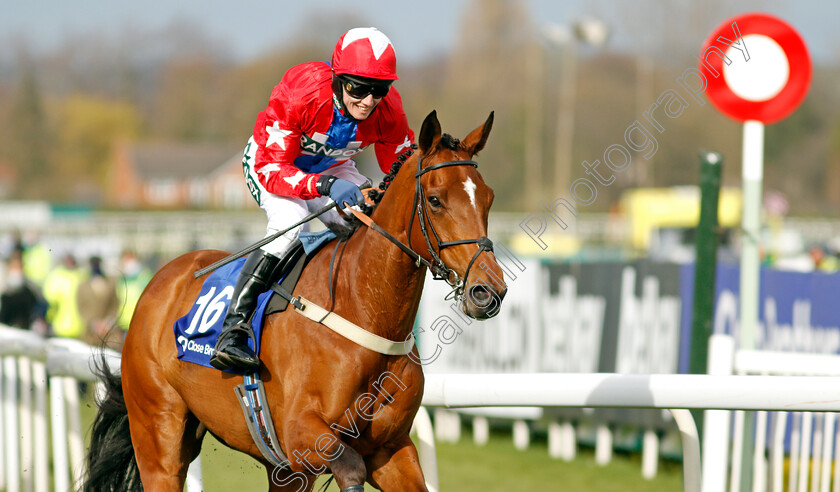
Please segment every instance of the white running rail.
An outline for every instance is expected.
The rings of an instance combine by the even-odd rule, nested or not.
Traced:
[[[761,376],[729,376],[672,374],[652,375],[534,373],[536,374],[427,374],[423,405],[450,408],[516,406],[635,408],[669,409],[673,415],[683,438],[684,480],[686,492],[701,492],[702,471],[698,437],[694,421],[687,409],[840,412],[840,388],[835,377]]]
[[[496,407],[584,407],[669,409],[672,413],[683,438],[684,483],[686,492],[722,492],[724,488],[700,486],[705,476],[701,461],[699,441],[694,422],[688,409],[805,412],[840,412],[840,388],[835,377],[813,376],[677,375],[672,374],[650,375],[536,373],[532,374],[427,374],[423,406],[453,408]],[[75,381],[92,381],[91,360],[100,350],[72,340],[53,339],[45,340],[30,332],[0,326],[1,387],[0,434],[3,458],[0,462],[0,488],[10,492],[27,491],[48,492],[48,421],[52,437],[54,490],[68,490],[83,474],[83,439]],[[414,423],[420,443],[420,458],[430,491],[439,492],[434,445],[434,431],[427,411],[422,407]],[[201,490],[200,463],[197,459],[191,466],[187,490]],[[106,356],[111,368],[118,371],[119,353],[109,351]],[[763,357],[755,354],[742,355],[741,368],[750,367],[749,357]],[[834,364],[828,359],[806,359],[806,363]],[[47,394],[50,399],[51,416],[46,413]],[[727,425],[721,441],[728,442],[729,433]],[[708,438],[710,423],[707,416],[705,448]],[[822,456],[828,456],[831,451],[826,449]],[[818,372],[832,372],[822,368]]]
[[[57,338],[45,339],[32,332],[0,325],[0,356],[3,362],[0,368],[0,382],[2,386],[0,412],[0,457],[0,489],[6,492],[49,492],[49,452],[52,448],[53,491],[77,490],[76,485],[84,475],[84,431],[81,423],[78,381],[96,382],[91,369],[94,356],[101,354],[102,350],[75,340]],[[192,464],[188,473],[187,490],[193,492],[201,491],[200,456]],[[109,350],[104,353],[112,371],[119,372],[120,353]],[[47,397],[51,413],[47,415]],[[50,433],[52,446],[47,442]]]

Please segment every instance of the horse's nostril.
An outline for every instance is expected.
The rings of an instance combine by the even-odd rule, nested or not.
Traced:
[[[475,285],[469,289],[469,293],[470,299],[476,306],[481,308],[486,307],[490,303],[492,296],[491,292],[485,286],[479,285]]]

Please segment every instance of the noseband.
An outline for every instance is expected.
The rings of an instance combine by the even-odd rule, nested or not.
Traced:
[[[485,236],[475,239],[448,241],[441,240],[430,219],[426,205],[426,198],[424,190],[420,183],[420,177],[428,172],[451,166],[468,166],[478,167],[478,163],[472,160],[456,160],[441,162],[422,169],[422,158],[418,155],[414,203],[412,207],[415,211],[421,231],[427,246],[428,252],[432,259],[431,263],[423,261],[429,268],[435,280],[443,280],[454,289],[445,298],[464,299],[464,290],[471,268],[480,254],[485,251],[493,253],[493,242]],[[464,244],[477,244],[478,248],[469,263],[462,280],[457,273],[445,264],[440,255],[444,248]],[[411,245],[411,231],[413,226],[414,214],[411,215],[408,231],[409,249]],[[429,229],[434,236],[438,246],[438,251],[433,247],[429,233]],[[421,259],[418,254],[417,259]]]

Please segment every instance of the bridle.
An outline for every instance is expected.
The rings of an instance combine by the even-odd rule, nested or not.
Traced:
[[[367,225],[388,239],[414,260],[416,267],[425,266],[431,271],[434,280],[444,280],[453,290],[447,295],[446,299],[455,298],[460,300],[464,299],[464,290],[470,271],[478,257],[484,251],[493,252],[493,242],[485,236],[475,239],[448,241],[441,240],[429,216],[426,206],[426,196],[419,179],[426,173],[447,167],[468,165],[477,168],[478,163],[472,160],[458,160],[444,161],[422,169],[422,158],[418,156],[414,200],[412,207],[413,211],[410,220],[407,234],[409,245],[405,244],[373,222],[369,217],[352,209],[355,215]],[[478,248],[469,263],[463,279],[439,257],[444,248],[465,244],[477,244]],[[411,247],[411,233],[416,215],[431,261],[426,260]],[[429,230],[434,237],[438,246],[436,251],[432,243]]]
[[[493,242],[485,236],[475,239],[448,241],[442,241],[434,227],[427,210],[425,192],[420,182],[421,176],[429,172],[447,167],[458,166],[469,166],[478,167],[478,163],[472,160],[460,160],[444,161],[422,169],[422,157],[418,156],[413,209],[415,209],[419,225],[432,261],[429,267],[434,280],[443,280],[454,289],[446,296],[447,300],[452,297],[464,299],[464,290],[470,271],[478,257],[484,251],[493,252]],[[465,244],[477,244],[478,248],[469,263],[462,280],[457,273],[445,264],[440,255],[444,248]],[[415,215],[412,214],[408,229],[409,247],[411,244],[411,233]],[[429,229],[434,236],[438,246],[438,251],[436,252],[430,239]]]

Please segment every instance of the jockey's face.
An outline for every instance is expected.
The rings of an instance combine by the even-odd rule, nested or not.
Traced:
[[[383,98],[377,98],[370,94],[361,99],[354,98],[348,94],[346,90],[342,89],[343,95],[343,102],[351,116],[357,120],[364,120],[370,116],[375,108]]]

